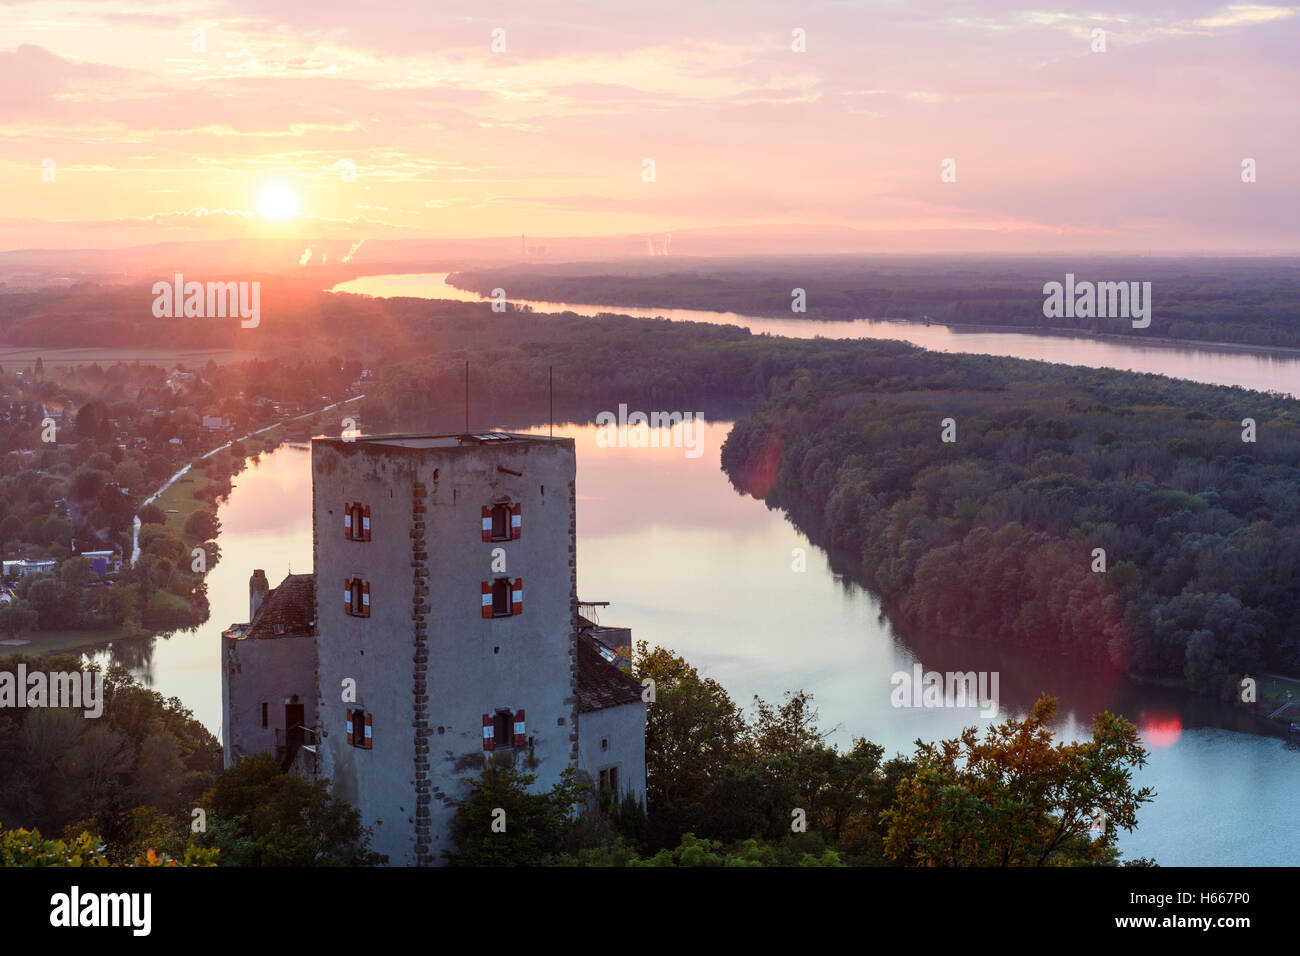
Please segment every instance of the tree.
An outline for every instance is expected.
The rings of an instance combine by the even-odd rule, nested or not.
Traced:
[[[135,594],[132,588],[119,582],[112,586],[102,600],[101,609],[111,623],[118,626],[124,625],[135,618],[136,608]]]
[[[54,574],[40,574],[32,581],[27,592],[27,599],[38,616],[38,626],[43,630],[57,629],[62,626],[66,619],[61,604],[63,590]]]
[[[662,648],[650,649],[646,641],[638,642],[633,674],[638,681],[654,680],[654,702],[647,710],[646,741],[647,779],[647,806],[654,829],[660,823],[674,842],[683,830],[678,824],[743,749],[745,726],[741,712],[718,681],[703,677],[680,656]]]
[[[6,546],[11,542],[19,540],[23,532],[23,522],[16,514],[10,513],[0,523],[0,547]]]
[[[150,503],[141,508],[138,514],[142,524],[155,524],[164,525],[166,522],[166,514],[158,505]]]
[[[111,476],[106,472],[91,468],[81,468],[73,476],[71,484],[71,493],[77,500],[88,501],[98,496]]]
[[[512,866],[540,864],[561,851],[576,819],[575,811],[589,785],[578,783],[575,768],[567,767],[550,791],[531,793],[528,788],[536,781],[536,775],[518,769],[505,762],[490,761],[479,776],[463,778],[470,786],[470,792],[458,809],[452,828],[455,849],[442,851],[449,864],[457,866]]]
[[[917,741],[916,772],[901,782],[894,806],[881,815],[888,827],[885,849],[896,862],[925,866],[1035,866],[1114,861],[1118,829],[1135,829],[1137,809],[1155,795],[1149,786],[1134,791],[1130,781],[1131,768],[1146,765],[1146,751],[1139,745],[1137,729],[1124,718],[1101,712],[1094,718],[1092,740],[1053,744],[1050,726],[1057,707],[1054,698],[1043,696],[1023,721],[1010,720],[988,730],[983,741],[971,727],[958,738],[935,745]],[[1104,820],[1104,828],[1095,839],[1089,835],[1095,819]]]
[[[202,541],[211,540],[218,536],[220,529],[220,521],[214,513],[207,510],[201,509],[192,513],[186,521],[184,528],[186,536]]]
[[[35,608],[26,601],[14,600],[0,606],[0,634],[10,639],[18,637],[21,633],[35,627],[38,621],[38,614]]]
[[[40,525],[41,541],[65,556],[69,553],[74,529],[72,523],[63,517],[51,516]]]
[[[198,842],[221,849],[221,865],[250,866],[371,866],[386,862],[388,857],[369,850],[370,829],[362,826],[359,812],[346,802],[330,795],[327,780],[310,780],[296,773],[283,773],[268,753],[258,753],[225,770],[203,799],[208,812],[208,828]]]
[[[59,568],[59,574],[65,586],[77,588],[85,587],[93,577],[93,571],[90,560],[83,556],[75,556],[63,562]]]
[[[627,865],[645,867],[765,867],[795,865],[803,867],[840,867],[844,866],[836,852],[823,846],[815,848],[818,852],[791,853],[788,849],[780,848],[751,839],[739,842],[729,849],[724,849],[722,842],[698,838],[692,833],[682,834],[681,843],[674,849],[663,849],[648,860],[633,858]]]

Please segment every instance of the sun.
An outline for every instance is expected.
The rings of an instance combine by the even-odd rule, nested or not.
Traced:
[[[258,213],[266,220],[279,220],[293,218],[299,215],[299,200],[295,191],[285,183],[275,182],[263,188],[258,197],[257,204]]]

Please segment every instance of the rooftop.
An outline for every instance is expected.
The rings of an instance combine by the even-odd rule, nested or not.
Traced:
[[[577,634],[578,648],[578,699],[580,712],[589,712],[616,706],[641,702],[643,688],[641,684],[608,660],[601,649],[605,647],[584,631]]]
[[[315,574],[291,574],[286,577],[280,586],[270,590],[262,602],[255,617],[248,628],[245,636],[254,639],[311,635],[315,633]]]
[[[339,438],[317,438],[313,441],[331,444],[362,445],[417,449],[451,448],[497,444],[554,443],[572,443],[572,439],[540,435],[491,431],[481,431],[468,433],[450,434],[400,434],[365,436],[358,436],[350,440]]]

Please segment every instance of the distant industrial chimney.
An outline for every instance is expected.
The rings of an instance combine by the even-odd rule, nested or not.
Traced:
[[[270,589],[268,580],[264,569],[255,569],[249,582],[250,594],[250,614],[249,619],[250,623],[255,619],[257,612]]]

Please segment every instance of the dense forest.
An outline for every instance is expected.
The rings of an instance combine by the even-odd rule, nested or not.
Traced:
[[[735,426],[723,449],[723,464],[737,486],[787,510],[819,542],[859,554],[861,578],[881,594],[895,617],[938,633],[1025,645],[1123,670],[1143,679],[1175,679],[1200,692],[1235,697],[1241,677],[1263,671],[1300,672],[1300,403],[1239,390],[1203,387],[1151,377],[996,360],[963,359],[942,370],[910,371],[908,358],[867,360],[796,372],[776,380],[763,407]]]
[[[1113,334],[1131,337],[1300,347],[1300,263],[1293,259],[1188,260],[1143,258],[991,259],[831,258],[739,260],[638,268],[619,263],[569,264],[551,267],[534,266],[460,272],[449,277],[454,286],[484,294],[501,287],[511,300],[537,300],[617,306],[708,310],[792,319],[923,319],[959,328],[998,327]],[[1064,281],[1068,272],[1082,282],[1150,282],[1153,306],[1150,327],[1135,329],[1127,318],[1049,318],[1044,315],[1044,283]],[[792,289],[804,289],[806,311],[792,312]]]

